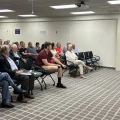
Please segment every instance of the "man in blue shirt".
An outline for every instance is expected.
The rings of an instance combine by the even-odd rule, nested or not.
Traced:
[[[72,44],[73,51],[78,57],[79,54],[78,49],[75,48],[75,44]]]

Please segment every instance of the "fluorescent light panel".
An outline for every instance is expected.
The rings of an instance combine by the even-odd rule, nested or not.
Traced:
[[[0,9],[0,12],[16,12],[14,10],[4,9]]]
[[[58,9],[64,9],[73,8],[77,8],[77,5],[73,4],[68,4],[70,5],[62,5],[54,6],[50,6],[51,8]]]
[[[0,18],[9,18],[6,16],[0,16]]]
[[[120,4],[120,0],[117,0],[113,1],[108,1],[108,3],[113,4]]]
[[[84,12],[71,12],[71,14],[77,15],[81,15],[80,14],[82,15],[83,14],[94,14],[96,12],[90,11],[86,11]]]
[[[27,14],[29,15],[17,15],[20,17],[36,17],[38,15]]]

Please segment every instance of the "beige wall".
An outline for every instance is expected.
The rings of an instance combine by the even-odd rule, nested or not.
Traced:
[[[10,30],[11,29],[14,27],[14,28],[17,27],[21,27],[22,25],[22,29],[23,27],[26,31],[27,29],[27,27],[22,24],[26,22],[31,24],[32,23],[36,24],[37,27],[37,23],[41,24],[42,27],[43,23],[44,25],[43,29],[41,26],[41,31],[42,29],[43,31],[46,25],[46,29],[50,29],[48,28],[52,26],[47,26],[51,24],[48,24],[48,22],[50,23],[51,21],[51,23],[55,22],[56,26],[57,29],[57,23],[62,22],[60,21],[64,22],[73,21],[71,22],[80,21],[91,21],[96,20],[94,21],[99,20],[112,20],[112,19],[117,21],[117,28],[116,37],[117,35],[115,42],[116,40],[117,45],[116,43],[116,47],[115,62],[116,60],[115,64],[116,70],[120,70],[120,54],[119,56],[120,52],[120,15],[118,14],[114,15],[103,15],[87,16],[80,16],[70,17],[54,18],[47,18],[27,19],[11,20],[13,19],[0,20],[1,23],[0,23],[2,28],[6,29],[6,32],[8,28],[7,27],[5,28],[6,23],[9,23],[10,24],[9,30],[11,31],[13,32],[15,31]],[[24,40],[25,38],[25,37],[21,36],[19,40],[17,41]],[[11,37],[14,37],[12,38],[14,39],[13,41],[19,38],[15,36],[15,35]],[[31,33],[35,31],[33,30],[36,30],[36,28],[32,29],[31,28]],[[41,43],[42,41],[43,43],[46,39],[47,40],[46,38],[45,40],[43,36]],[[9,37],[11,36],[9,35],[8,36],[7,40],[8,39],[13,39]],[[55,38],[51,37],[50,40],[51,38],[51,40]],[[12,33],[7,33],[6,34],[10,34]],[[108,34],[107,32],[106,30],[106,34]],[[27,36],[26,38],[26,42],[27,40]],[[16,24],[11,24],[14,23]],[[65,29],[67,29],[66,27]]]

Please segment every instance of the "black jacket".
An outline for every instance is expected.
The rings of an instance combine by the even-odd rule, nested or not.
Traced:
[[[15,75],[16,73],[16,71],[12,71],[11,67],[8,61],[4,55],[0,54],[0,72],[7,72],[11,77]]]

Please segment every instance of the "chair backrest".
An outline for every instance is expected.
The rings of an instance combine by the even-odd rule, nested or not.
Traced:
[[[89,51],[89,57],[92,58],[93,58],[93,52],[91,51]]]
[[[80,52],[79,55],[79,60],[81,60],[85,59],[84,52]]]
[[[26,69],[27,70],[31,70],[33,66],[33,60],[30,58],[26,58],[26,61],[28,62],[24,63],[23,61],[20,61],[20,68]]]
[[[85,59],[89,58],[89,52],[84,52]]]

